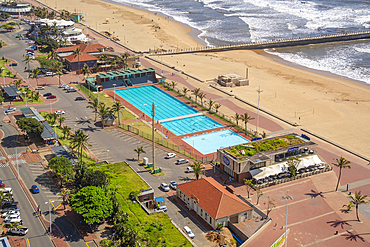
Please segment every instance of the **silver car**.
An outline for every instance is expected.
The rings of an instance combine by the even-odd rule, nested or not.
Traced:
[[[171,190],[170,189],[169,186],[165,183],[161,183],[160,187],[163,191],[167,192]]]

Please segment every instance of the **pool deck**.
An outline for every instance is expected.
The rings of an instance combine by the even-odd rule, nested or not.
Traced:
[[[200,112],[198,113],[197,113],[185,115],[169,118],[158,120],[159,123],[167,122],[171,121],[176,120],[187,118],[203,115],[204,115],[204,114]]]

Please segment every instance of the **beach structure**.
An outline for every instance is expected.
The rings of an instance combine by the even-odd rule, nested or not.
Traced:
[[[7,13],[11,15],[16,15],[27,14],[31,12],[32,8],[31,4],[26,2],[22,2],[10,1],[4,0],[6,1],[2,1],[0,5],[0,13],[5,12],[3,13]]]
[[[227,74],[225,75],[220,75],[215,79],[217,83],[221,85],[221,86],[230,87],[241,86],[245,86],[249,85],[249,79],[245,78],[235,74]]]
[[[11,101],[23,101],[22,96],[21,98],[22,94],[20,90],[13,84],[9,84],[11,85],[6,85],[2,86],[2,91],[5,96],[5,98],[9,99]]]
[[[147,84],[154,83],[162,83],[165,78],[163,77],[157,77],[156,72],[155,74],[155,69],[151,68],[145,68],[147,69],[132,70],[128,70],[109,72],[100,73],[94,77],[88,78],[84,78],[90,88],[94,90],[102,91],[105,89],[112,89],[115,87],[127,87]]]
[[[269,182],[276,177],[287,177],[291,174],[289,174],[287,162],[290,157],[295,157],[301,160],[297,169],[305,169],[311,167],[315,167],[322,166],[323,163],[312,148],[318,144],[310,141],[308,137],[304,135],[303,137],[293,133],[291,134],[264,139],[258,138],[249,143],[222,148],[217,150],[217,159],[220,163],[220,169],[229,175],[233,179],[243,184],[243,179],[254,179],[255,182],[267,179]]]
[[[82,13],[72,13],[70,16],[70,18],[73,22],[78,23],[80,23],[82,20]]]

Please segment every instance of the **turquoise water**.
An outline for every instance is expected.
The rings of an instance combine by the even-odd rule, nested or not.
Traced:
[[[156,111],[155,120],[159,120],[164,119],[191,114],[198,113],[198,111],[172,96],[163,91],[155,86],[151,85],[152,86],[144,86],[140,87],[116,90],[116,94],[120,96],[129,102],[143,112],[146,112],[147,116],[151,116],[151,111],[152,103],[154,102],[156,106]],[[143,105],[146,104],[146,107]]]
[[[197,116],[181,119],[165,122],[160,123],[176,135],[183,135],[202,131],[217,128],[224,126],[223,125],[204,115],[201,115]]]
[[[203,154],[215,153],[218,149],[226,147],[240,144],[250,142],[250,141],[246,139],[234,132],[228,129],[223,130],[196,136],[183,138],[182,140],[190,145]]]

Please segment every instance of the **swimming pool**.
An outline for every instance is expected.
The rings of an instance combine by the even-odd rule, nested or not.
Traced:
[[[204,115],[200,115],[198,116],[191,117],[180,119],[165,122],[160,123],[176,135],[183,135],[202,131],[217,128],[224,126],[223,125]]]
[[[182,140],[203,154],[207,154],[216,152],[217,150],[221,148],[240,144],[250,142],[250,141],[246,139],[234,132],[228,129],[223,130],[204,134],[190,137],[183,138]]]
[[[140,87],[116,90],[116,94],[120,96],[129,102],[143,112],[145,112],[149,116],[151,115],[151,111],[152,103],[154,102],[156,106],[156,111],[155,120],[159,120],[197,113],[198,111],[172,96],[163,91],[155,86],[151,85],[152,86],[144,86]],[[146,107],[143,105],[146,104]]]

